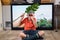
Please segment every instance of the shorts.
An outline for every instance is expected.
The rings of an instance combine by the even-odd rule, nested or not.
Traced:
[[[35,40],[39,39],[40,40],[44,38],[40,36],[38,38],[36,35],[38,32],[38,30],[24,30],[23,32],[27,35],[28,35],[30,36],[23,39],[24,40]]]
[[[38,30],[25,30],[22,32],[29,35],[33,35],[39,32],[38,31]]]

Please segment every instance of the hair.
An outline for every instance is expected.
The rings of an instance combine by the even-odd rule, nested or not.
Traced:
[[[34,12],[33,10],[30,10],[28,14],[29,16],[33,16]]]
[[[29,14],[33,13],[34,15],[34,11],[32,10],[30,10],[28,14]]]

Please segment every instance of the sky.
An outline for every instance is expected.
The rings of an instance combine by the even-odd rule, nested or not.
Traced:
[[[41,5],[40,4],[39,9],[38,8],[36,12],[35,10],[35,18],[38,19],[43,19],[45,17],[47,20],[51,20],[52,18],[52,5]],[[25,13],[26,8],[31,5],[14,5],[12,9],[13,11],[13,20],[14,20],[24,13]],[[26,18],[26,13],[25,16]]]

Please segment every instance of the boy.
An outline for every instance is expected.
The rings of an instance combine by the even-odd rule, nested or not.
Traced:
[[[27,18],[24,18],[24,14],[23,15],[21,15],[21,19],[19,25],[20,29],[21,27],[24,27],[24,31],[19,34],[20,37],[23,38],[24,40],[33,40],[38,38],[41,37],[44,34],[44,31],[38,31],[36,29],[37,28],[37,22],[36,22],[36,18],[34,18],[34,13],[33,12],[30,12],[29,14],[27,14]],[[24,18],[24,19],[23,18]]]

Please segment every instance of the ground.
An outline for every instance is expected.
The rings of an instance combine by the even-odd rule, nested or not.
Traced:
[[[22,39],[18,37],[18,36],[21,31],[19,30],[5,30],[7,31],[1,30],[0,33],[0,40],[20,40]],[[45,35],[43,36],[44,38],[44,40],[60,40],[60,30],[57,31],[59,32],[55,32],[54,30],[45,30]]]

